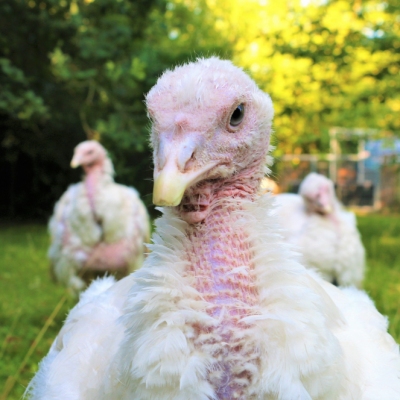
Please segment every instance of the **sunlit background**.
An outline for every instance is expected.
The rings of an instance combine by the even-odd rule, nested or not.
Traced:
[[[48,319],[64,290],[50,283],[46,253],[48,242],[45,225],[55,202],[70,184],[80,179],[80,173],[69,169],[69,164],[74,146],[87,138],[100,140],[108,150],[114,162],[117,181],[138,188],[151,213],[152,164],[147,142],[148,126],[143,97],[165,69],[197,57],[215,55],[229,59],[246,70],[272,98],[275,109],[273,151],[276,162],[271,169],[281,191],[295,191],[303,177],[312,170],[324,173],[335,181],[338,195],[344,203],[360,211],[374,213],[359,218],[359,225],[367,251],[369,271],[365,285],[381,312],[390,315],[392,335],[400,339],[400,259],[397,255],[400,244],[400,223],[395,213],[400,209],[400,106],[400,0],[258,0],[11,0],[0,2],[0,225],[0,393],[4,381],[13,382],[1,398],[18,399],[48,348],[73,302],[68,300],[54,321]],[[37,347],[34,340],[47,320],[49,328]]]

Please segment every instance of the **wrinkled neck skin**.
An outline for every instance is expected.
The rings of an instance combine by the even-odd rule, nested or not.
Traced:
[[[97,189],[99,185],[106,177],[104,170],[104,161],[100,161],[89,165],[82,165],[85,172],[85,176],[84,183],[86,190],[91,210],[94,215],[96,214],[95,203],[95,198]]]
[[[180,205],[175,208],[176,212],[183,220],[192,225],[201,224],[207,224],[209,219],[215,211],[215,205],[223,200],[240,199],[239,198],[253,200],[258,192],[263,174],[262,167],[257,160],[252,165],[228,178],[224,179],[211,180],[203,182],[199,185],[192,188],[187,191]]]
[[[188,245],[185,254],[190,266],[187,275],[194,278],[195,286],[208,305],[207,313],[218,321],[217,326],[211,328],[195,327],[200,335],[206,332],[213,332],[213,339],[208,339],[209,344],[225,342],[225,346],[218,345],[213,355],[218,361],[214,367],[220,374],[210,373],[208,379],[215,389],[218,400],[239,399],[247,399],[246,388],[251,384],[253,372],[240,365],[238,373],[237,360],[239,359],[247,365],[259,365],[257,350],[250,353],[243,349],[237,331],[246,332],[248,326],[240,321],[245,316],[254,314],[254,308],[258,301],[258,293],[255,282],[253,256],[247,232],[236,228],[239,217],[235,212],[243,209],[243,200],[252,200],[256,198],[263,174],[259,163],[255,163],[227,180],[205,182],[186,196],[184,205],[177,207],[176,211],[188,222],[198,220],[187,227]],[[200,203],[202,207],[192,215],[184,210],[195,209]],[[201,341],[200,347],[205,343]]]
[[[240,232],[235,229],[236,216],[235,211],[241,209],[241,200],[255,200],[262,177],[262,172],[257,164],[247,169],[226,180],[214,182],[207,182],[198,188],[186,197],[184,206],[178,207],[178,213],[188,222],[202,218],[200,222],[190,224],[187,232],[193,247],[187,250],[187,255],[194,269],[194,274],[200,278],[198,282],[198,290],[203,293],[210,302],[214,303],[211,315],[216,316],[221,315],[222,305],[230,306],[234,303],[233,299],[253,303],[254,290],[250,288],[249,278],[241,274],[228,279],[227,275],[237,268],[247,269],[252,268],[251,262],[252,256],[246,232]],[[187,212],[184,210],[190,209],[191,200],[194,208],[201,204],[202,208],[198,211]],[[235,308],[230,310],[230,314],[239,316],[244,313]],[[202,279],[207,276],[207,283]]]

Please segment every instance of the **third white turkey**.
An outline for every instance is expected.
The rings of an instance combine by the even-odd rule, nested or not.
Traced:
[[[326,280],[341,286],[352,286],[361,287],[365,270],[365,251],[358,230],[354,213],[345,210],[336,197],[333,182],[321,174],[309,173],[299,187],[299,194],[280,194],[276,196],[278,205],[277,211],[282,223],[284,236],[302,254],[302,261],[306,267],[317,270]]]

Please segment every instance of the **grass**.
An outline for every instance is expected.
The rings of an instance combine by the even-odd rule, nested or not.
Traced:
[[[19,400],[37,368],[38,362],[44,357],[61,326],[68,310],[75,304],[73,299],[64,297],[65,290],[51,282],[46,254],[48,245],[46,227],[37,225],[21,225],[19,226],[0,226],[0,399]],[[400,341],[400,216],[390,216],[371,215],[358,217],[359,226],[367,252],[368,269],[365,284],[365,289],[375,301],[377,307],[383,314],[388,315],[390,322],[390,332],[399,343]],[[15,383],[7,398],[2,395],[6,381],[10,383],[14,376]],[[56,317],[51,316],[58,304],[59,310]],[[65,303],[59,303],[63,298]],[[43,330],[44,325],[48,330]]]
[[[0,376],[0,399],[20,399],[26,387],[37,368],[37,364],[46,354],[54,338],[61,326],[68,310],[73,306],[74,302],[71,298],[65,298],[65,290],[51,281],[49,270],[49,265],[46,255],[48,244],[48,238],[45,226],[31,225],[0,227]],[[12,378],[16,378],[11,393],[6,397],[4,396],[6,384],[10,386]],[[49,318],[61,299],[65,300],[55,318]],[[49,327],[42,337],[38,336],[46,322]],[[39,339],[36,347],[35,338]]]
[[[369,215],[367,216],[358,217],[358,225],[367,254],[367,271],[366,278],[364,282],[364,288],[374,301],[376,306],[381,313],[388,316],[390,322],[389,331],[398,343],[400,343],[400,215],[387,216],[375,215]]]

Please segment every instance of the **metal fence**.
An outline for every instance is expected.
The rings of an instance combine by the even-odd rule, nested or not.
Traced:
[[[345,158],[336,160],[335,176],[332,176],[331,162],[322,156],[306,155],[297,156],[287,155],[276,162],[276,168],[277,174],[276,178],[281,192],[289,192],[296,193],[301,182],[308,173],[315,172],[325,175],[334,181],[337,195],[341,202],[348,206],[362,206],[366,207],[379,208],[378,200],[379,176],[373,171],[367,169],[363,172],[364,176],[362,181],[360,181],[359,162]]]
[[[309,172],[318,172],[332,179],[335,184],[337,196],[344,205],[356,207],[368,207],[372,209],[388,208],[400,210],[400,141],[393,135],[388,138],[386,133],[385,139],[378,139],[384,133],[374,130],[338,128],[331,128],[330,133],[330,154],[293,154],[285,155],[276,160],[276,179],[281,192],[297,192],[301,182]],[[356,153],[344,154],[342,150],[343,143],[350,140],[354,141]]]

